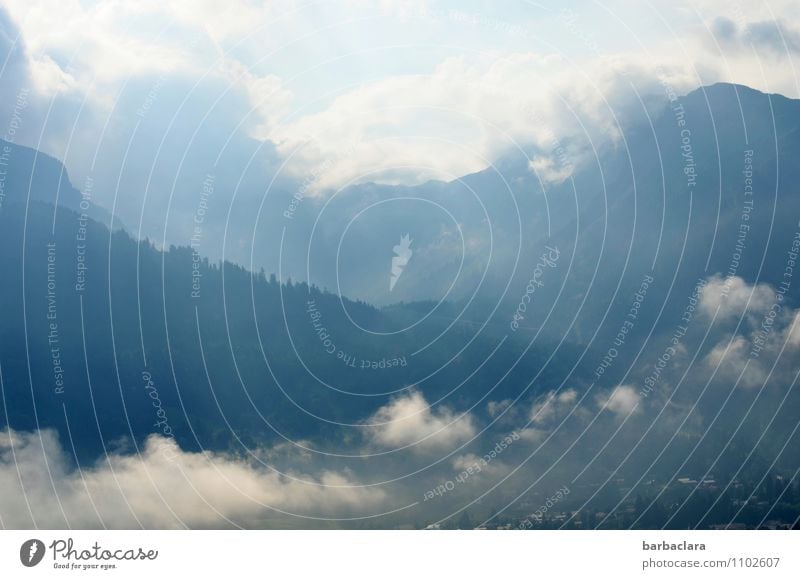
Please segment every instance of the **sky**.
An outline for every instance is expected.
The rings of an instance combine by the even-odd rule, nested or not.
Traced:
[[[263,169],[262,176],[310,183],[305,194],[322,195],[359,181],[414,185],[432,179],[449,180],[484,169],[515,148],[578,132],[613,140],[631,102],[626,86],[634,86],[640,99],[663,98],[666,87],[680,95],[705,84],[727,80],[797,98],[800,87],[791,57],[800,48],[799,7],[797,1],[683,0],[664,2],[520,1],[354,0],[300,1],[200,0],[88,1],[3,0],[0,20],[5,54],[2,119],[19,90],[30,90],[29,105],[17,141],[63,159],[77,188],[91,176],[98,203],[141,232],[158,231],[164,224],[147,223],[147,216],[195,207],[163,202],[184,187],[176,176],[193,163],[197,181],[227,156]],[[239,175],[245,169],[235,165],[229,173]]]
[[[681,94],[717,81],[741,83],[765,91],[800,98],[800,85],[792,58],[800,48],[800,2],[781,0],[709,0],[573,2],[389,0],[276,1],[260,3],[243,0],[106,0],[102,1],[0,0],[0,135],[62,159],[76,188],[92,178],[94,201],[119,217],[133,233],[158,238],[176,213],[191,227],[203,182],[211,182],[224,203],[211,202],[226,230],[223,240],[235,243],[238,231],[226,234],[233,209],[252,214],[257,199],[272,185],[323,198],[351,184],[367,181],[411,185],[431,179],[451,180],[494,164],[513,148],[567,141],[576,134],[614,141],[628,113],[642,103],[663,100],[667,91]],[[199,489],[197,496],[180,493],[160,498],[178,512],[160,509],[156,490],[174,488],[174,464],[165,465],[159,449],[166,441],[152,438],[144,454],[145,467],[121,454],[83,476],[70,468],[58,440],[47,434],[46,447],[33,452],[33,437],[8,431],[27,452],[12,468],[7,446],[0,442],[0,479],[16,489],[19,463],[41,473],[41,449],[56,462],[56,479],[67,498],[65,518],[120,516],[113,523],[123,527],[140,518],[149,526],[208,525],[222,516],[250,526],[253,504],[266,504],[291,512],[307,509],[313,518],[334,504],[333,514],[371,516],[399,506],[393,494],[354,473],[326,470],[326,465],[314,466],[317,478],[287,481],[225,454],[202,458],[174,447],[182,473]],[[458,411],[448,406],[431,409],[422,393],[413,392],[382,405],[369,420],[387,426],[367,429],[355,452],[414,445],[420,463],[431,450],[455,452],[478,433],[478,419],[467,413],[448,430]],[[730,346],[727,334],[707,355],[700,371],[716,372],[725,353],[732,380],[748,369],[740,387],[752,389],[764,383],[781,345],[800,349],[800,311],[786,311],[763,359],[745,366],[760,322],[774,299],[774,289],[736,279],[723,321],[747,320],[746,332]],[[575,402],[575,389],[533,401],[512,425],[527,444],[541,441]],[[593,413],[607,409],[614,419],[636,413],[642,398],[631,385],[622,384],[590,402]],[[135,496],[127,512],[115,497],[100,505],[89,504],[80,484],[106,491],[113,469],[124,474],[123,494]],[[28,524],[19,494],[8,493],[0,507]],[[62,521],[53,504],[42,498],[42,520],[54,526]],[[705,294],[702,310],[717,313],[716,293]],[[552,166],[541,160],[533,169],[546,178]],[[224,501],[210,505],[200,500],[219,492]],[[456,473],[470,457],[464,453],[452,464]],[[230,478],[243,493],[225,493]],[[153,470],[158,485],[142,485]],[[24,94],[24,110],[13,111]],[[555,180],[566,178],[556,171],[548,176]],[[7,131],[16,113],[15,132]]]

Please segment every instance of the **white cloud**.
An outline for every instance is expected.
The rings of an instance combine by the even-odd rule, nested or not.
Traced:
[[[512,404],[512,399],[504,399],[500,401],[490,401],[487,405],[487,411],[490,417],[494,418],[505,412]]]
[[[666,14],[680,14],[668,39],[655,25],[654,7],[631,10],[631,30],[619,32],[630,48],[598,55],[599,44],[586,42],[583,28],[611,30],[619,23],[581,20],[553,22],[533,6],[525,13],[525,23],[547,21],[562,44],[535,50],[499,27],[486,43],[457,50],[448,44],[450,35],[457,39],[473,19],[454,20],[444,5],[420,0],[344,0],[313,9],[295,0],[258,3],[241,0],[145,0],[135,3],[113,0],[87,4],[78,1],[10,0],[6,3],[29,48],[32,75],[43,94],[87,92],[105,111],[111,107],[120,85],[132,76],[183,75],[196,79],[209,70],[234,82],[258,114],[246,119],[249,110],[241,110],[245,131],[276,143],[283,155],[295,154],[286,169],[300,178],[318,170],[315,188],[339,187],[353,180],[416,183],[432,178],[449,179],[485,168],[516,142],[538,144],[544,151],[531,164],[547,182],[562,181],[589,151],[585,139],[619,139],[618,118],[642,99],[665,96],[658,77],[665,76],[678,94],[714,81],[730,81],[794,95],[799,89],[785,61],[776,62],[775,53],[785,40],[793,50],[800,34],[789,22],[797,3],[770,3],[780,19],[764,10],[713,1],[698,3],[672,2]],[[397,19],[406,19],[408,42],[429,43],[431,30],[440,38],[441,50],[435,50],[390,74],[384,62],[361,78],[304,83],[323,59],[342,55],[317,49],[343,41],[343,31],[320,29],[316,18],[322,13],[343,21],[369,17],[363,43],[344,46],[374,64],[383,29],[396,31]],[[580,138],[582,145],[573,151],[570,167],[554,161],[548,134],[564,139]],[[756,41],[760,51],[724,48],[743,44],[743,38]],[[310,33],[316,48],[298,41]],[[355,56],[345,71],[360,68]],[[646,47],[636,46],[637,38],[646,40]]]
[[[348,8],[364,8],[377,7],[385,13],[395,16],[401,19],[405,20],[412,16],[424,15],[428,13],[430,5],[429,0],[344,0],[345,4]]]
[[[46,528],[97,528],[104,525],[110,528],[147,528],[218,527],[233,524],[246,527],[267,525],[268,518],[276,516],[267,506],[312,517],[372,514],[384,503],[386,496],[379,488],[358,486],[349,474],[323,470],[313,477],[292,472],[292,479],[240,458],[217,453],[182,452],[172,440],[155,436],[149,437],[140,455],[112,454],[92,467],[78,470],[71,466],[54,433],[48,430],[30,433],[5,430],[0,432],[0,514],[5,528],[29,528],[34,525]]]
[[[705,361],[710,370],[716,370],[715,378],[730,384],[738,383],[738,387],[751,388],[763,385],[767,378],[767,374],[757,359],[751,356],[752,346],[751,341],[741,335],[731,339],[724,339],[715,345],[706,357]]]
[[[635,411],[641,400],[641,396],[634,387],[627,385],[619,385],[610,394],[598,396],[598,404],[604,405],[606,409],[620,416],[626,416]]]
[[[704,360],[707,370],[714,373],[715,379],[731,384],[736,383],[743,388],[753,388],[763,386],[769,380],[781,380],[790,374],[785,372],[787,364],[792,369],[797,349],[800,345],[800,312],[787,307],[783,294],[777,293],[767,284],[750,285],[740,278],[736,277],[725,280],[717,275],[709,281],[700,302],[702,310],[711,317],[719,306],[718,320],[743,320],[739,334],[734,336],[729,334],[722,337],[705,356]]]
[[[568,415],[573,408],[578,398],[576,389],[567,389],[561,392],[551,391],[537,399],[532,405],[528,417],[529,421],[527,426],[519,431],[520,437],[525,440],[532,442],[540,442],[545,438],[548,431]]]
[[[544,182],[557,184],[561,183],[570,177],[573,172],[573,165],[559,165],[558,159],[552,157],[540,156],[535,156],[530,162],[530,167]]]
[[[560,418],[569,411],[577,400],[577,392],[573,389],[567,389],[560,393],[550,392],[532,406],[530,413],[530,419],[533,424],[542,424]]]
[[[394,448],[412,446],[414,450],[423,452],[449,449],[474,437],[476,430],[473,417],[467,413],[460,416],[447,407],[441,406],[435,410],[430,407],[421,392],[413,391],[406,395],[397,397],[381,408],[367,421],[371,426],[366,430],[372,441],[380,446]]]
[[[289,112],[293,96],[292,92],[286,88],[280,78],[275,75],[258,76],[239,61],[231,58],[224,58],[219,61],[218,66],[221,72],[231,85],[241,88],[247,96],[248,100],[257,116],[255,132],[268,132],[272,130],[275,121]]]
[[[800,346],[800,311],[795,312],[785,330],[785,338],[788,346],[795,348]]]
[[[57,3],[10,0],[6,4],[12,16],[20,27],[32,58],[31,65],[33,75],[49,78],[61,76],[73,88],[89,91],[92,85],[101,85],[122,80],[133,74],[172,72],[194,66],[199,53],[187,50],[192,34],[179,28],[165,29],[172,21],[170,4],[153,0],[134,3],[115,0],[87,4],[72,0]]]
[[[775,291],[767,284],[759,284],[752,286],[739,276],[725,277],[718,274],[708,278],[706,285],[703,289],[700,301],[700,310],[712,318],[715,314],[718,320],[723,321],[740,318],[747,313],[756,314],[765,312],[775,301]]]
[[[472,453],[467,453],[455,457],[452,462],[453,470],[459,472],[469,472],[471,476],[488,475],[493,476],[508,470],[507,466],[498,458],[488,460],[482,456]]]
[[[283,155],[293,155],[287,170],[301,176],[311,168],[325,167],[314,187],[318,191],[360,181],[419,183],[431,179],[448,180],[486,168],[502,153],[517,146],[536,144],[546,153],[533,160],[532,169],[541,172],[545,181],[563,181],[590,151],[586,138],[597,142],[620,136],[616,117],[636,99],[629,87],[633,81],[646,99],[664,95],[653,68],[639,57],[614,58],[598,57],[589,68],[578,69],[559,54],[517,53],[493,53],[475,58],[449,57],[439,64],[430,74],[401,76],[382,79],[341,94],[324,110],[288,121],[258,136],[274,141]],[[569,165],[551,159],[554,135],[565,142],[571,139],[584,144],[570,150]],[[669,65],[659,69],[678,90],[691,88],[691,76]],[[340,154],[344,147],[350,152],[346,155]]]

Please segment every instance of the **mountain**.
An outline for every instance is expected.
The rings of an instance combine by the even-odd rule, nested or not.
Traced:
[[[775,333],[794,345],[791,321],[799,302],[787,260],[800,227],[796,154],[800,145],[800,102],[720,83],[675,99],[649,102],[603,143],[583,143],[576,137],[549,151],[535,146],[504,157],[490,169],[449,182],[430,182],[415,187],[359,184],[326,198],[308,197],[292,210],[290,222],[253,235],[253,264],[282,249],[263,242],[262,234],[294,246],[267,272],[227,261],[210,261],[194,248],[135,239],[92,204],[91,182],[78,191],[57,159],[11,143],[0,209],[0,269],[5,273],[0,289],[0,425],[19,431],[54,429],[76,463],[89,466],[106,453],[127,453],[155,434],[174,439],[182,450],[226,452],[238,456],[297,441],[330,459],[339,456],[349,469],[375,448],[374,423],[405,405],[429,416],[417,427],[422,435],[453,416],[467,416],[469,437],[498,441],[513,431],[521,441],[502,459],[524,465],[500,503],[525,494],[536,471],[579,480],[570,500],[597,500],[594,509],[606,512],[653,492],[655,481],[672,494],[678,473],[713,473],[723,482],[751,476],[747,488],[759,489],[761,472],[792,473],[797,400],[788,369],[766,354],[750,364],[761,374],[743,381],[734,362],[712,373],[708,361],[752,347],[776,289],[787,283]],[[721,281],[731,282],[737,301],[751,292],[758,307],[717,322],[701,311],[701,288]],[[388,455],[380,476],[403,463]],[[667,515],[657,513],[643,520],[658,527]],[[675,520],[684,526],[699,522],[690,515]],[[546,453],[536,446],[553,436]]]
[[[380,304],[427,299],[484,305],[478,320],[499,306],[502,320],[510,318],[546,245],[562,250],[558,268],[568,275],[541,288],[542,302],[556,303],[552,312],[545,308],[528,321],[540,327],[549,313],[547,332],[558,339],[567,331],[574,342],[587,343],[612,312],[626,306],[646,274],[656,276],[650,301],[666,302],[663,316],[681,306],[698,278],[717,273],[776,284],[782,279],[782,252],[795,233],[800,202],[795,156],[800,146],[800,102],[737,85],[716,83],[670,101],[666,97],[629,110],[615,133],[598,143],[574,137],[550,150],[535,146],[508,154],[489,169],[448,182],[431,182],[414,187],[365,184],[346,189],[332,198],[308,202],[301,217],[314,224],[314,236],[306,226],[311,280],[321,286],[341,288],[343,294]],[[408,233],[415,252],[400,281],[390,293],[386,274],[392,246]],[[740,251],[737,247],[740,226],[748,228]],[[648,322],[657,322],[659,309],[647,309]],[[752,194],[745,195],[745,171],[749,171]],[[536,172],[531,165],[551,168]]]
[[[4,245],[0,266],[8,275],[0,290],[3,309],[0,337],[0,368],[2,372],[2,423],[18,430],[54,428],[74,446],[77,457],[90,460],[108,449],[105,445],[141,441],[153,433],[169,433],[186,449],[237,449],[284,438],[317,440],[322,445],[361,436],[361,422],[396,394],[415,388],[433,402],[447,397],[447,404],[467,408],[481,401],[535,393],[526,378],[542,368],[542,352],[524,354],[515,373],[507,374],[523,348],[507,348],[490,357],[499,340],[444,316],[403,332],[398,329],[409,319],[421,318],[417,305],[399,306],[385,311],[323,291],[304,282],[283,281],[228,262],[211,263],[186,246],[160,250],[147,240],[137,241],[121,230],[110,232],[106,226],[68,208],[36,200],[26,204],[14,198],[0,210],[0,240]],[[74,196],[74,189],[54,178],[64,169],[55,162],[39,165],[38,194],[52,199],[55,186]],[[545,369],[544,376],[553,383],[571,367],[565,363]],[[390,333],[379,341],[358,327]],[[476,373],[472,360],[492,358]]]
[[[115,228],[124,227],[118,220],[112,225],[110,213],[93,202],[93,183],[89,179],[79,191],[71,181],[64,165],[53,157],[37,150],[0,139],[0,170],[3,178],[0,199],[0,207],[4,204],[16,206],[34,202],[45,203],[54,207],[61,207],[81,213],[94,220]],[[57,212],[53,211],[53,221],[57,221]]]

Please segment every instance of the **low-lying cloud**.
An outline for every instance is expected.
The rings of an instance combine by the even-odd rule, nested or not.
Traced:
[[[766,311],[775,301],[775,291],[767,284],[761,283],[752,286],[739,276],[723,277],[719,274],[709,277],[701,295],[700,304],[701,311],[707,315],[720,321],[728,321],[737,319],[749,313],[756,314]]]
[[[0,521],[5,528],[140,528],[267,527],[280,512],[303,516],[306,526],[313,525],[316,518],[367,516],[381,512],[387,497],[381,488],[360,486],[351,473],[321,470],[312,476],[298,473],[279,474],[263,465],[221,453],[183,451],[173,440],[154,435],[147,439],[139,454],[111,454],[88,468],[78,469],[72,466],[54,431],[22,432],[7,429],[0,432]]]
[[[420,391],[412,391],[407,394],[394,399],[377,411],[368,421],[371,426],[367,430],[370,440],[379,446],[393,448],[410,447],[419,452],[450,449],[473,438],[476,433],[474,418],[468,413],[460,415],[444,405],[433,410]]]
[[[737,385],[741,388],[754,388],[764,386],[771,380],[779,380],[785,377],[784,366],[790,365],[800,345],[800,312],[786,305],[783,295],[766,283],[750,284],[739,277],[723,278],[716,276],[711,278],[703,293],[700,304],[704,312],[718,320],[738,322],[738,332],[722,334],[704,358],[707,370],[718,380]]]

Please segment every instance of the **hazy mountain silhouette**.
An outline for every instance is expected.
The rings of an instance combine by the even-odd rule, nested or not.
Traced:
[[[729,271],[751,283],[757,279],[775,284],[781,280],[784,259],[782,252],[795,233],[800,207],[796,154],[800,148],[800,102],[733,84],[718,84],[696,90],[669,103],[666,97],[627,112],[618,135],[603,143],[563,142],[560,162],[572,171],[571,178],[549,182],[530,168],[530,159],[559,157],[558,151],[530,148],[503,157],[494,167],[447,183],[433,181],[413,188],[367,184],[352,187],[325,204],[325,218],[316,225],[318,240],[310,249],[313,282],[330,287],[342,286],[343,293],[379,304],[446,297],[453,302],[474,299],[491,309],[499,300],[512,311],[529,280],[531,271],[546,244],[560,248],[564,254],[558,269],[569,274],[541,290],[544,301],[559,298],[547,329],[554,336],[560,336],[570,327],[571,340],[587,343],[610,307],[625,307],[644,276],[653,272],[658,280],[651,301],[667,302],[665,313],[680,305],[698,278]],[[405,233],[415,239],[415,253],[400,283],[390,293],[385,283],[386,253]],[[745,209],[745,162],[752,166],[753,206]],[[380,218],[350,222],[369,205],[384,213]],[[741,224],[749,227],[740,258],[736,247]],[[536,327],[547,314],[544,309],[527,321]],[[467,238],[469,250],[462,257],[461,238]],[[660,310],[644,312],[653,322]],[[310,220],[316,211],[306,208]]]
[[[20,430],[55,427],[81,458],[92,459],[112,445],[168,430],[184,448],[239,448],[267,440],[313,438],[322,448],[361,436],[360,423],[397,394],[415,386],[434,406],[445,397],[448,405],[487,420],[487,402],[531,398],[566,382],[583,388],[615,332],[644,276],[654,276],[647,300],[664,307],[645,307],[628,340],[637,344],[652,327],[654,348],[672,329],[698,279],[730,270],[743,213],[745,156],[752,160],[754,204],[747,212],[748,234],[734,273],[745,280],[778,283],[800,212],[797,191],[800,103],[735,85],[715,85],[694,92],[671,105],[653,104],[648,116],[628,120],[622,138],[604,144],[597,157],[575,162],[574,181],[540,182],[523,155],[505,157],[496,167],[451,183],[431,182],[416,188],[358,184],[332,205],[312,255],[320,287],[337,287],[337,267],[342,295],[388,302],[393,248],[408,234],[413,252],[390,295],[397,304],[382,309],[326,291],[227,263],[211,263],[184,246],[159,249],[120,230],[109,232],[98,209],[81,212],[81,196],[58,161],[15,145],[0,216],[2,325],[0,339],[3,403],[0,421]],[[544,248],[557,247],[561,254],[516,333],[508,327]],[[381,217],[351,227],[339,247],[340,231],[358,211],[394,195],[419,199],[419,203],[390,207]],[[637,351],[630,347],[608,375],[612,382]],[[470,232],[462,264],[458,229]],[[450,210],[457,227],[445,223],[437,208]],[[530,340],[546,318],[546,331],[531,348]]]
[[[446,303],[425,325],[378,340],[353,326],[353,321],[376,332],[393,331],[421,317],[420,307],[413,304],[382,311],[291,280],[281,284],[272,276],[250,272],[232,263],[210,263],[183,246],[160,251],[147,241],[136,242],[125,231],[110,232],[105,226],[61,205],[54,223],[54,205],[40,201],[26,203],[13,199],[0,210],[1,268],[8,274],[0,292],[3,308],[0,340],[3,398],[2,422],[20,430],[55,427],[81,458],[92,459],[110,447],[158,433],[174,436],[184,448],[209,449],[247,446],[270,440],[309,438],[330,444],[360,435],[360,423],[395,394],[414,387],[434,402],[447,396],[447,405],[466,408],[479,402],[536,392],[528,384],[544,359],[540,353],[531,353],[504,379],[521,348],[503,350],[476,373],[473,361],[487,358],[499,341],[488,332],[477,334],[473,324],[457,324],[440,337],[455,318]],[[38,181],[39,195],[46,199],[58,182],[51,174]],[[557,365],[545,372],[549,384],[557,380]],[[64,171],[56,162],[48,162],[55,174]],[[562,365],[565,372],[571,367],[566,354]]]

